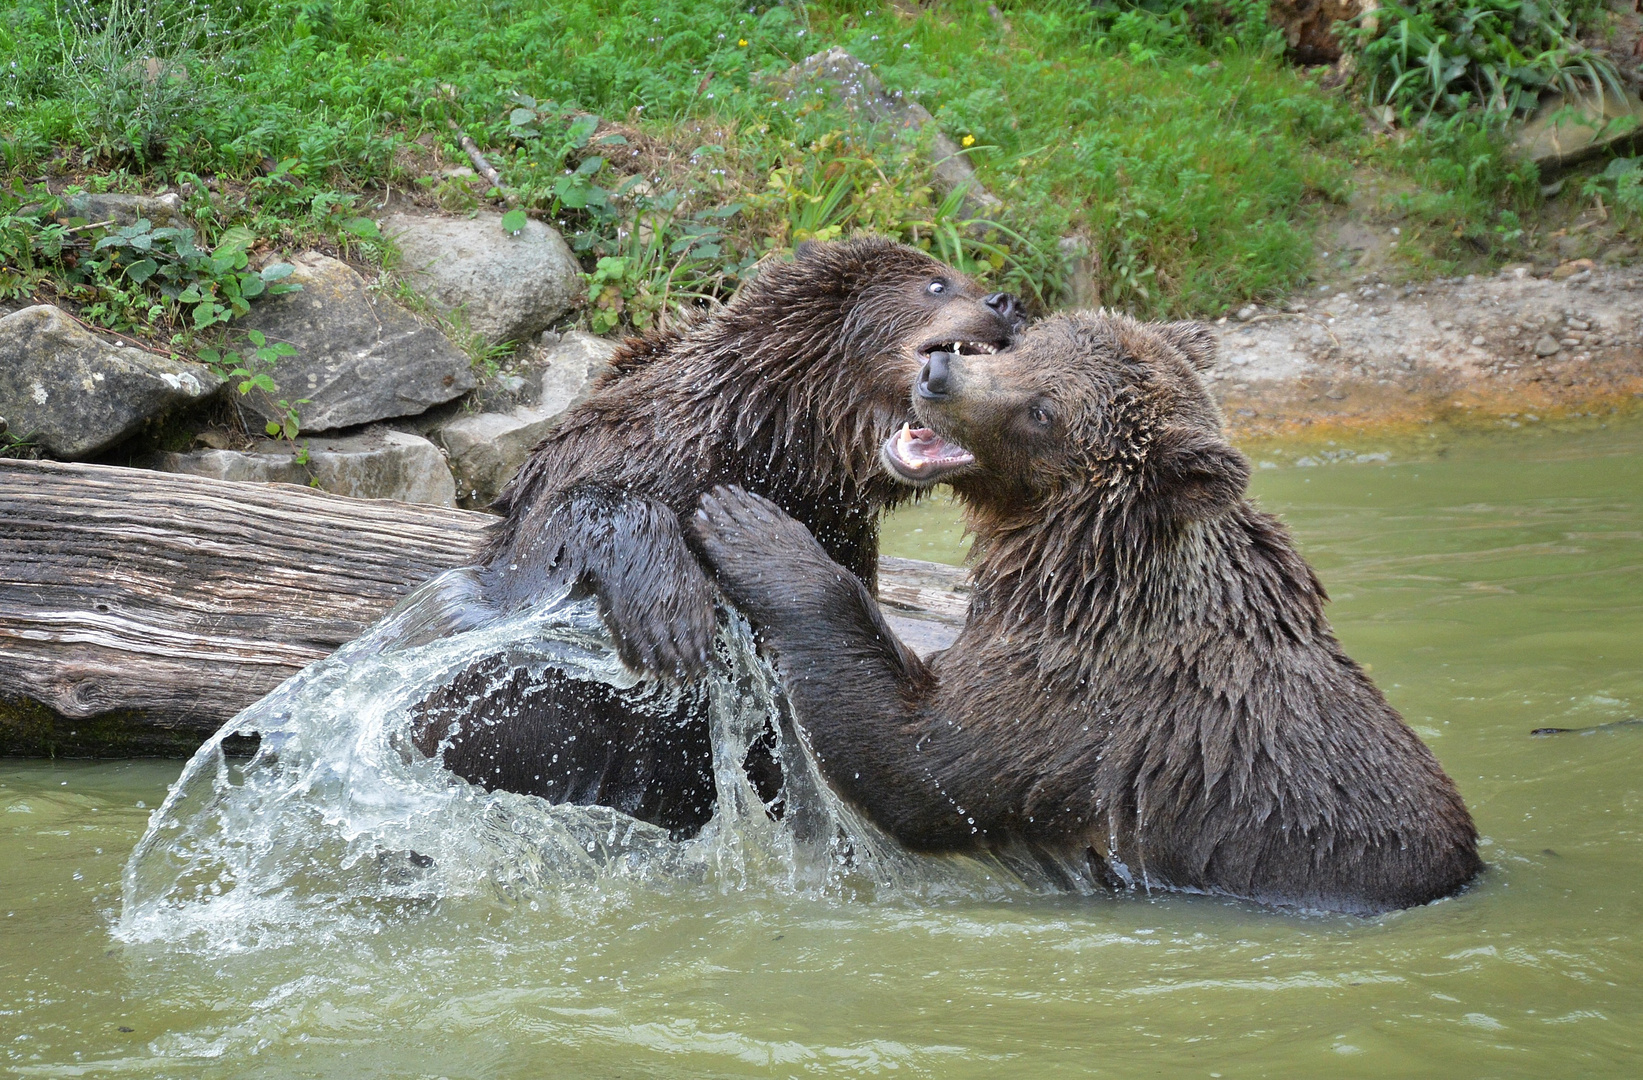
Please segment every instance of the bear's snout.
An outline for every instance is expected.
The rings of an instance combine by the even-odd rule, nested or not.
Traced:
[[[919,397],[928,400],[945,400],[950,394],[950,353],[938,350],[930,353],[921,370],[916,383],[916,391]]]
[[[1002,292],[985,295],[983,302],[1003,319],[1011,325],[1012,330],[1020,329],[1025,320],[1022,304],[1014,295]]]

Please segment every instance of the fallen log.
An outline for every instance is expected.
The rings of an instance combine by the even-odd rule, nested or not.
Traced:
[[[227,719],[308,664],[358,636],[413,587],[441,570],[470,562],[493,516],[423,505],[351,499],[292,485],[233,483],[192,476],[104,466],[0,460],[0,756],[129,756],[188,754]],[[962,569],[888,557],[881,561],[880,593],[892,623],[909,643],[924,652],[949,644],[965,617]]]

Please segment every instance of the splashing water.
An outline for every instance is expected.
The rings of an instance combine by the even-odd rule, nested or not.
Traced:
[[[774,671],[757,653],[746,622],[732,613],[723,623],[707,688],[717,801],[711,823],[692,841],[672,842],[665,830],[602,806],[553,805],[537,797],[482,789],[455,776],[412,745],[419,703],[479,659],[505,657],[495,679],[552,665],[572,677],[631,690],[642,682],[620,664],[592,600],[563,599],[452,633],[452,609],[474,610],[472,572],[463,568],[439,576],[412,593],[370,633],[304,670],[226,724],[196,752],[149,823],[127,866],[117,936],[126,942],[162,941],[219,950],[279,945],[330,933],[372,932],[385,919],[402,920],[447,898],[490,894],[511,902],[599,903],[626,888],[710,887],[856,896],[984,896],[1044,886],[1025,871],[990,860],[917,858],[901,849],[831,793],[787,714]],[[768,727],[775,729],[785,786],[781,820],[772,820],[741,767],[750,744]],[[248,763],[227,758],[222,741],[235,733],[260,735],[260,749]],[[671,716],[679,691],[654,684],[639,700]]]

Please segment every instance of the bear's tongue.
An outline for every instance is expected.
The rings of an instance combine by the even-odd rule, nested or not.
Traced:
[[[959,445],[944,439],[929,428],[912,428],[910,424],[904,424],[903,428],[884,445],[885,458],[892,468],[902,479],[921,484],[934,482],[943,475],[974,463],[975,456]]]

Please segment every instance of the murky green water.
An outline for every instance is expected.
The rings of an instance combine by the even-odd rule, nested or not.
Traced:
[[[0,1066],[24,1076],[421,1077],[910,1075],[915,1076],[1636,1076],[1643,1066],[1643,724],[1537,739],[1531,728],[1591,726],[1643,716],[1643,427],[1459,440],[1444,453],[1394,446],[1393,461],[1261,469],[1255,487],[1264,506],[1284,514],[1333,593],[1335,626],[1455,777],[1479,821],[1492,869],[1480,888],[1456,900],[1379,919],[1301,918],[1200,898],[920,902],[824,899],[721,885],[563,887],[522,903],[468,900],[380,910],[354,933],[234,953],[115,942],[121,865],[180,763],[64,764],[0,762]],[[932,502],[898,519],[890,551],[928,558],[954,542],[950,511]]]

